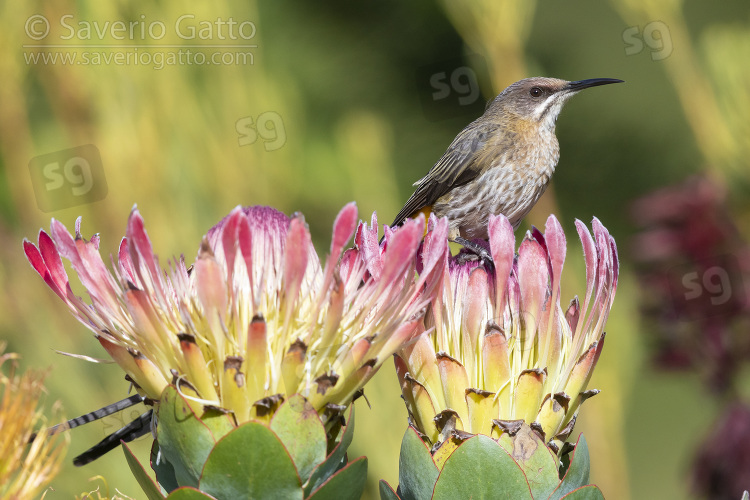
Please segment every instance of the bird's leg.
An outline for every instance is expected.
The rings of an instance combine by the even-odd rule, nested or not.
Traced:
[[[462,262],[479,259],[481,263],[491,269],[494,265],[491,255],[485,248],[480,245],[459,236],[458,236],[451,239],[450,241],[459,244],[473,253],[465,253],[459,254],[458,258],[463,260]]]

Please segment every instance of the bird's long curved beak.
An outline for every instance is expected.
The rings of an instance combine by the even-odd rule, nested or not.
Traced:
[[[566,86],[568,90],[576,92],[584,89],[596,86],[611,84],[616,83],[620,83],[624,82],[623,80],[607,78],[596,78],[594,79],[589,79],[577,81],[569,82]]]

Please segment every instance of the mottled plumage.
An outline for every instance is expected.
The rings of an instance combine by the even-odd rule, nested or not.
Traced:
[[[559,146],[555,134],[555,122],[566,100],[582,89],[622,81],[610,79],[596,79],[571,82],[557,79],[536,77],[521,80],[511,85],[489,103],[484,114],[461,131],[438,162],[431,168],[427,175],[415,183],[416,189],[394,220],[393,226],[400,225],[406,219],[422,211],[430,211],[439,217],[447,216],[450,221],[450,238],[460,237],[467,239],[487,238],[487,222],[490,214],[504,214],[515,228],[543,194],[559,160]]]

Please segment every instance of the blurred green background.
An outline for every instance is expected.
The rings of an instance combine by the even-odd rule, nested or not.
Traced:
[[[718,411],[694,375],[666,375],[650,368],[638,311],[638,294],[627,243],[634,230],[626,212],[631,201],[646,192],[702,171],[730,187],[733,211],[746,238],[750,211],[750,4],[744,0],[717,3],[671,0],[553,1],[329,2],[113,2],[32,0],[22,3],[0,2],[0,281],[0,337],[23,356],[23,367],[50,367],[47,404],[60,399],[68,416],[75,416],[124,397],[128,387],[116,365],[94,365],[56,354],[53,349],[103,358],[104,352],[25,262],[20,243],[55,217],[72,229],[75,217],[82,214],[84,236],[101,233],[103,255],[116,251],[130,208],[137,203],[161,261],[180,253],[193,260],[202,234],[236,205],[267,204],[286,212],[303,211],[321,254],[327,249],[333,217],[346,202],[356,200],[362,219],[377,210],[380,223],[388,223],[411,192],[411,183],[425,174],[458,132],[482,112],[484,103],[512,82],[527,76],[551,76],[571,80],[599,77],[623,78],[627,84],[588,90],[568,104],[557,125],[562,155],[551,189],[525,222],[542,227],[548,214],[555,211],[570,237],[564,284],[566,297],[583,292],[583,267],[572,221],[598,216],[618,240],[622,261],[621,285],[608,327],[608,341],[591,386],[604,390],[586,405],[575,432],[585,432],[592,452],[592,478],[610,499],[687,498],[690,454]],[[366,390],[372,409],[359,402],[353,454],[370,457],[368,498],[374,498],[378,478],[397,484],[398,449],[407,421],[393,369],[388,362]],[[128,415],[73,430],[67,463],[46,499],[68,498],[105,484],[87,479],[102,474],[111,491],[143,499],[119,450],[80,469],[69,460],[128,420]],[[101,154],[101,171],[88,180],[77,167],[63,168],[73,148],[92,143]],[[39,175],[39,155],[59,163],[58,183]],[[114,29],[115,21],[134,22],[133,36]],[[76,196],[68,189],[93,182],[90,193]],[[135,448],[143,455],[150,441],[142,439]],[[129,54],[130,60],[106,60],[118,53]]]

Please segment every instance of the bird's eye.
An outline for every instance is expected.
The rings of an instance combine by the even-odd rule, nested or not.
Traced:
[[[530,95],[535,98],[536,98],[540,97],[543,93],[542,89],[538,87],[532,87],[530,90]]]

